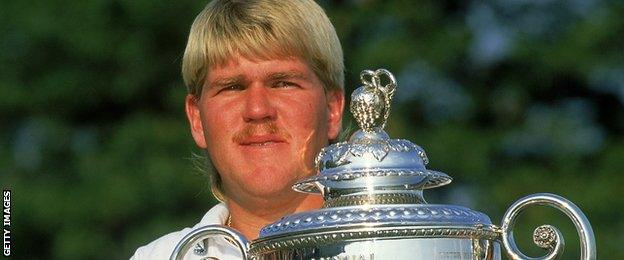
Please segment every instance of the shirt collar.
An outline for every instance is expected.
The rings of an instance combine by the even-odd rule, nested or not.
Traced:
[[[221,202],[213,207],[204,215],[199,224],[200,226],[217,224],[221,225],[225,225],[226,222],[229,215],[229,211],[225,203]]]

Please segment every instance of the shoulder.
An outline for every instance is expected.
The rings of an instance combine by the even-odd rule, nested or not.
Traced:
[[[185,228],[185,229],[175,232],[170,233],[155,240],[148,244],[138,248],[135,252],[131,259],[131,260],[152,259],[169,259],[170,256],[178,242],[187,234],[193,229],[190,228]]]
[[[185,228],[181,230],[167,234],[155,240],[148,244],[138,248],[130,259],[132,260],[153,259],[169,259],[169,258],[175,247],[183,237],[195,229],[205,225],[216,224],[223,224],[227,218],[229,213],[226,206],[222,203],[216,205],[207,212],[201,220],[201,221],[191,228]]]

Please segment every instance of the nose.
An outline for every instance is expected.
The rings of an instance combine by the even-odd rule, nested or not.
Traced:
[[[276,117],[276,110],[272,104],[272,100],[269,89],[259,84],[254,84],[247,89],[245,99],[245,108],[243,116],[245,122],[249,122],[270,120],[274,120]]]

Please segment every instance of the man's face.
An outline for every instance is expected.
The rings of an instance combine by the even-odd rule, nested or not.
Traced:
[[[339,132],[344,100],[342,91],[330,91],[326,93],[320,80],[309,66],[298,58],[267,60],[250,60],[237,56],[230,59],[226,64],[212,69],[208,74],[200,97],[187,96],[186,103],[193,136],[198,146],[207,150],[214,165],[221,175],[225,195],[232,199],[248,196],[269,198],[273,196],[286,194],[294,182],[312,174],[314,158],[321,148],[327,145],[329,139],[335,139]]]

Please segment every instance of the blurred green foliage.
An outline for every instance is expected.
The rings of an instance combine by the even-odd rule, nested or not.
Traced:
[[[384,67],[395,73],[400,84],[388,131],[391,136],[409,139],[425,147],[431,160],[430,168],[448,173],[456,179],[451,186],[426,192],[429,202],[459,204],[483,211],[497,224],[506,208],[515,200],[530,193],[547,192],[561,194],[582,208],[594,226],[600,258],[624,259],[621,245],[624,241],[624,202],[621,189],[624,184],[624,75],[624,4],[616,1],[392,1],[353,0],[347,1],[322,1],[342,40],[347,70],[347,94],[358,85],[360,70]],[[13,189],[13,255],[20,259],[126,259],[139,247],[160,236],[194,224],[215,201],[210,195],[206,178],[193,168],[192,154],[199,152],[191,141],[183,109],[184,87],[179,75],[181,58],[190,24],[205,3],[194,1],[92,1],[4,1],[0,10],[0,178],[3,188]],[[534,227],[547,222],[561,228],[568,243],[564,259],[578,259],[578,240],[573,226],[561,213],[545,208],[534,208],[522,215],[515,232],[521,248],[534,256],[542,254],[529,240]],[[351,125],[348,114],[345,125]]]

